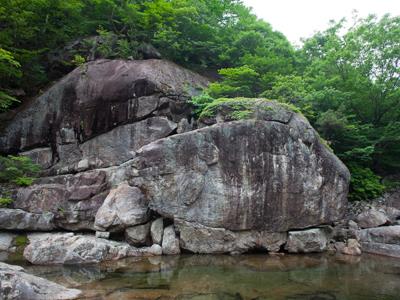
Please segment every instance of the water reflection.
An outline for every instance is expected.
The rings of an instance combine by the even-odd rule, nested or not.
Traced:
[[[54,267],[32,266],[26,267],[28,271],[70,287],[77,287],[84,290],[84,299],[124,299],[191,300],[237,300],[317,300],[350,299],[354,300],[369,299],[398,300],[400,293],[400,259],[365,255],[361,257],[318,255],[292,255],[280,256],[250,255],[238,256],[184,255],[178,256],[143,258],[132,258],[95,266],[67,267],[58,266]]]

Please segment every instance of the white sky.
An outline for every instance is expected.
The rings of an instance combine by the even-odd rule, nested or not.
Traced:
[[[400,0],[242,0],[245,5],[253,8],[253,12],[259,17],[271,24],[274,29],[283,33],[294,44],[300,45],[300,38],[312,36],[314,32],[323,30],[327,28],[329,20],[339,20],[344,17],[351,21],[353,10],[357,10],[360,17],[366,16],[372,13],[381,16],[386,13],[390,13],[393,17],[400,15]]]

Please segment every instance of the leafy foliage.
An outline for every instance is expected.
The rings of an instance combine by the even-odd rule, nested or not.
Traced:
[[[16,156],[10,155],[6,157],[0,156],[0,182],[5,183],[12,183],[21,186],[28,186],[32,184],[36,176],[40,170],[40,167],[32,162],[30,158],[23,156]]]

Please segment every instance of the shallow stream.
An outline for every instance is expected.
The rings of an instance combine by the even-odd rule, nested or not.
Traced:
[[[84,293],[83,299],[124,299],[190,300],[331,300],[337,299],[362,300],[368,299],[381,300],[400,300],[400,259],[368,255],[360,257],[325,255],[298,255],[270,256],[258,254],[237,256],[188,255],[145,258],[132,258],[100,265],[88,266],[33,266],[24,264],[19,260],[7,260],[11,263],[23,265],[29,272],[67,286],[81,289]]]

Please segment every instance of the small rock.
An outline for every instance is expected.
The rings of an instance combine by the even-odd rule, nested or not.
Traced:
[[[173,225],[166,227],[164,231],[162,245],[162,253],[168,255],[175,255],[180,254],[179,240],[176,236],[175,232],[174,227]]]
[[[47,280],[33,275],[27,274],[22,267],[10,265],[4,263],[0,263],[0,299],[20,299],[39,300],[52,299],[56,300],[67,299],[76,299],[81,295],[81,291],[76,289],[69,289]]]
[[[346,255],[350,255],[357,256],[361,255],[361,246],[356,239],[349,239],[347,242],[347,246],[341,249],[341,253]]]
[[[14,244],[15,238],[18,237],[14,234],[9,233],[5,232],[0,232],[0,251],[13,252],[15,249]]]
[[[109,239],[110,235],[110,232],[95,231],[97,232],[95,234],[96,238]]]
[[[337,252],[342,253],[342,251],[346,246],[347,245],[343,242],[336,242],[334,245],[335,248]]]
[[[289,234],[287,243],[285,247],[286,250],[291,253],[305,253],[318,252],[322,252],[326,250],[328,240],[327,239],[326,234],[323,229],[314,228],[316,229],[311,229],[300,231],[290,231]]]
[[[162,245],[163,233],[163,218],[158,218],[151,223],[151,237],[154,244]]]
[[[150,237],[150,228],[151,224],[150,222],[143,225],[139,225],[127,228],[125,231],[125,238],[128,243],[134,246],[141,246],[145,245],[148,241]]]
[[[362,228],[371,228],[380,226],[385,224],[390,221],[386,215],[382,212],[376,210],[376,209],[372,208],[368,210],[361,213],[357,216],[357,221],[358,225]]]
[[[359,228],[358,224],[352,220],[349,220],[348,225],[349,229],[352,230],[358,230]]]

